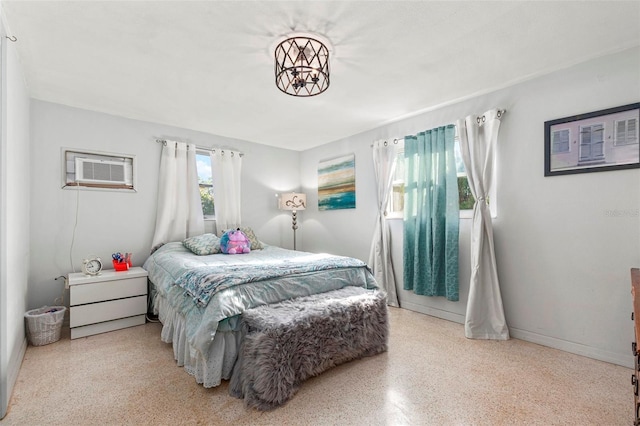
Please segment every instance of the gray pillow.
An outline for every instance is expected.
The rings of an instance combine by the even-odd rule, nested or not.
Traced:
[[[216,254],[221,252],[220,245],[220,239],[214,234],[210,233],[188,238],[183,241],[183,245],[192,252],[197,255],[205,255]]]

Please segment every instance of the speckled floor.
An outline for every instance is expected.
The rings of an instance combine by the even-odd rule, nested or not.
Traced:
[[[3,425],[57,425],[120,424],[151,425],[180,424],[365,425],[629,425],[633,423],[633,401],[630,380],[633,370],[513,339],[505,342],[467,340],[462,325],[405,310],[390,308],[391,334],[387,353],[341,365],[304,383],[294,398],[281,408],[266,413],[244,408],[242,401],[228,395],[226,381],[219,388],[205,389],[175,363],[171,346],[160,341],[160,325],[154,323],[71,341],[66,330],[61,341],[45,346],[28,348]]]

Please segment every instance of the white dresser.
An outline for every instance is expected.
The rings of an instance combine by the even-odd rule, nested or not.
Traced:
[[[78,338],[128,327],[144,324],[147,307],[147,271],[139,267],[133,267],[127,271],[103,270],[100,275],[91,276],[80,273],[71,273],[68,277],[68,282],[70,293],[70,317],[71,339]]]

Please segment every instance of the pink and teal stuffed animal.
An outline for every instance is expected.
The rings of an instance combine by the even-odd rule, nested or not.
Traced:
[[[235,254],[250,253],[250,241],[244,233],[239,229],[239,228],[236,230],[231,230],[224,233],[220,239],[220,246],[222,253],[229,254]]]

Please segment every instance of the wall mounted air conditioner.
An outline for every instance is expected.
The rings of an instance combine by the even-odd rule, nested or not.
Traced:
[[[88,183],[105,184],[122,185],[131,184],[131,182],[127,182],[127,176],[131,176],[131,171],[127,168],[131,166],[123,162],[86,158],[81,158],[75,157],[75,180],[80,183]]]

